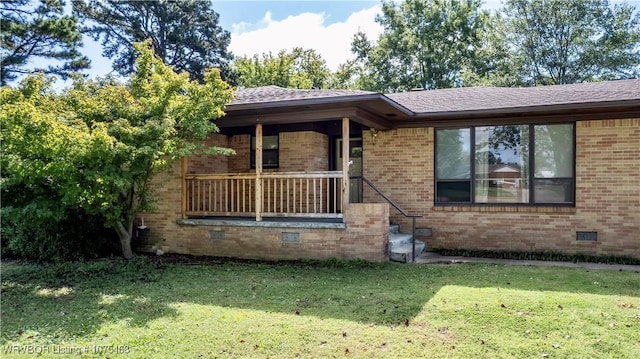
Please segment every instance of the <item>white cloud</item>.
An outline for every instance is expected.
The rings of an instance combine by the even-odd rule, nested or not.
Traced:
[[[258,24],[260,28],[253,30],[246,30],[256,26],[248,23],[233,24],[232,28],[231,41],[229,48],[236,56],[248,56],[271,52],[275,54],[281,50],[290,50],[295,47],[315,50],[322,55],[331,70],[336,70],[338,65],[354,57],[350,50],[353,36],[357,31],[363,31],[371,39],[377,39],[382,30],[381,26],[375,22],[375,15],[380,12],[380,5],[352,13],[345,21],[326,24],[328,17],[325,13],[311,13],[307,12],[291,16],[279,21],[271,19],[272,14],[268,11]]]

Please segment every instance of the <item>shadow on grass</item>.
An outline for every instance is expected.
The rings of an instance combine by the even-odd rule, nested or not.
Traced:
[[[213,306],[248,309],[337,319],[382,325],[401,325],[416,316],[436,293],[444,286],[452,285],[477,288],[496,287],[530,291],[552,291],[640,297],[640,277],[637,273],[583,270],[579,269],[504,266],[488,264],[442,265],[409,265],[393,263],[330,262],[278,263],[252,263],[226,262],[192,265],[155,262],[140,257],[132,262],[112,260],[83,264],[74,263],[49,267],[18,263],[2,263],[2,318],[1,342],[14,341],[31,331],[52,341],[91,335],[109,323],[125,321],[132,326],[143,327],[158,318],[178,316],[174,304],[184,302]]]
[[[69,263],[53,265],[39,265],[17,262],[2,263],[2,326],[0,344],[25,336],[29,338],[35,336],[54,342],[65,338],[82,336],[94,333],[105,323],[125,320],[130,326],[142,326],[157,318],[176,315],[176,311],[168,306],[168,301],[152,301],[145,294],[145,287],[160,284],[161,272],[141,258],[130,262],[119,260],[104,260],[87,263]]]

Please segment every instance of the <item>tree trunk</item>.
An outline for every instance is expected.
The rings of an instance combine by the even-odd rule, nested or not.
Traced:
[[[133,256],[131,245],[131,230],[127,230],[121,222],[117,222],[115,229],[117,233],[120,240],[122,250],[122,254],[125,259],[131,259]],[[127,227],[133,227],[131,225]]]

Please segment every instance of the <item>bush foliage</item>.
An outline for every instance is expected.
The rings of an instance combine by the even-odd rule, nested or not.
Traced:
[[[104,221],[97,216],[89,215],[80,210],[64,209],[52,209],[30,205],[23,208],[10,208],[2,210],[2,225],[1,229],[2,243],[2,256],[7,257],[31,259],[41,261],[55,261],[82,260],[117,255],[120,251],[114,230],[104,227]]]
[[[640,258],[636,258],[628,256],[614,255],[600,255],[581,253],[567,253],[552,251],[528,251],[506,250],[459,249],[432,248],[431,251],[442,255],[450,256],[474,257],[504,259],[525,260],[552,261],[581,263],[595,263],[612,264],[635,265],[640,265]]]

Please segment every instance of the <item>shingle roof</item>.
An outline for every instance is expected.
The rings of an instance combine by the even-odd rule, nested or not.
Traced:
[[[352,106],[364,106],[368,111],[385,115],[392,112],[399,116],[393,120],[435,118],[475,115],[493,116],[497,114],[504,115],[511,113],[527,113],[564,110],[571,111],[578,109],[609,108],[623,106],[637,108],[640,104],[640,79],[589,83],[518,88],[480,87],[455,88],[425,91],[415,91],[387,94],[355,90],[316,90],[283,88],[275,86],[239,89],[236,97],[227,108],[228,114],[232,112],[239,113],[244,110],[253,111],[263,111],[268,108],[273,112],[288,106],[302,106],[320,105],[325,107],[348,103]]]
[[[241,105],[246,104],[276,102],[299,100],[345,97],[376,94],[375,92],[352,90],[327,90],[305,89],[298,89],[284,88],[272,85],[254,88],[243,88],[238,90],[235,98],[230,105]]]
[[[455,88],[426,91],[416,91],[400,93],[386,94],[387,97],[416,113],[431,113],[503,109],[538,106],[565,105],[587,103],[600,103],[612,101],[631,100],[640,100],[640,79],[601,82],[519,88],[477,87]]]

